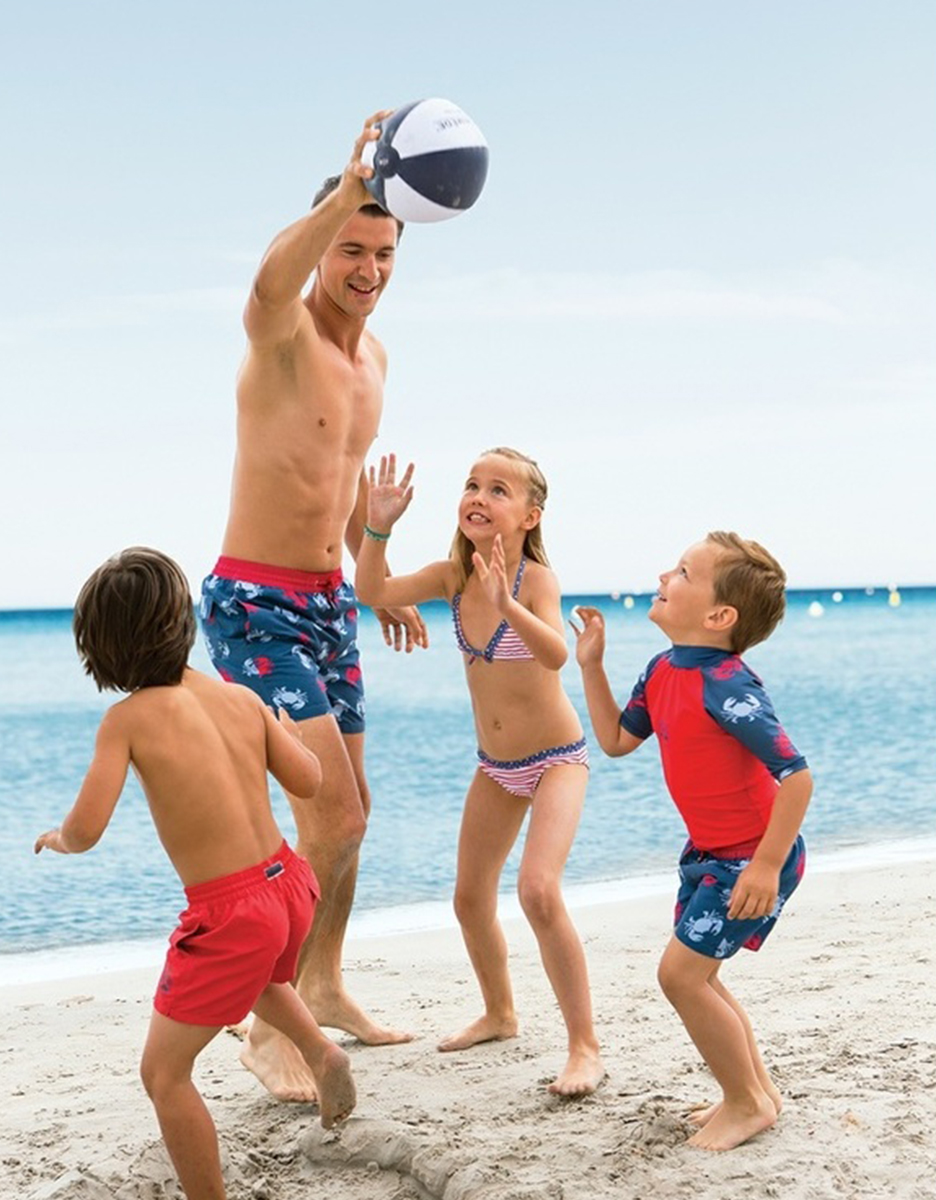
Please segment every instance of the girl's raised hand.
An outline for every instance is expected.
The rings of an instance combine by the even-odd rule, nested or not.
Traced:
[[[369,469],[369,481],[367,526],[378,533],[388,533],[394,524],[408,507],[413,495],[411,483],[415,466],[410,462],[398,484],[396,480],[396,457],[392,453],[388,456],[381,456],[378,472],[372,465]]]
[[[572,620],[569,623],[576,637],[576,658],[580,668],[602,662],[605,649],[605,624],[603,615],[599,609],[587,606],[578,606],[574,611],[582,622],[581,630]]]
[[[472,557],[473,564],[484,594],[493,606],[501,613],[505,613],[511,597],[506,572],[506,562],[501,535],[497,534],[494,540],[489,564],[485,562],[482,556],[476,550]]]

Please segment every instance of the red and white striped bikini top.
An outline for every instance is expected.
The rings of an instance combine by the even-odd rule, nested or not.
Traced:
[[[452,606],[455,635],[458,645],[462,652],[470,656],[469,667],[477,658],[488,662],[496,660],[529,661],[535,658],[520,637],[510,626],[506,620],[502,620],[484,649],[480,650],[470,645],[465,637],[460,618],[460,607],[461,593],[457,593],[453,598]],[[522,556],[518,568],[511,595],[516,599],[518,595],[527,559]]]

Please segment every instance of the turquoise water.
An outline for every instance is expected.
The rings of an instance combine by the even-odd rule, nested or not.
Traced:
[[[786,621],[770,641],[745,656],[766,683],[782,721],[814,772],[817,790],[804,828],[812,852],[936,835],[936,688],[936,587],[904,590],[899,607],[890,604],[888,590],[860,591],[791,593]],[[181,889],[156,840],[139,786],[131,779],[104,839],[87,855],[69,858],[31,853],[34,838],[65,816],[87,767],[100,714],[109,703],[80,672],[70,633],[70,612],[0,613],[0,865],[9,890],[0,953],[165,937],[181,905]],[[462,799],[473,770],[474,737],[461,663],[452,641],[448,607],[431,604],[424,609],[433,645],[424,653],[397,656],[383,645],[374,619],[365,611],[361,631],[368,700],[368,770],[375,810],[362,854],[356,911],[381,910],[414,902],[447,900],[451,893]],[[565,875],[571,885],[670,872],[683,829],[663,786],[654,742],[626,760],[604,760],[592,741],[593,766],[583,822]],[[649,596],[634,598],[632,609],[608,597],[567,597],[566,610],[585,601],[603,607],[608,619],[608,671],[621,700],[648,659],[666,644],[646,618]],[[563,673],[566,685],[590,735],[577,668],[572,661]],[[273,799],[286,835],[293,831],[288,805],[278,792]],[[520,857],[517,849],[505,869],[504,890],[511,889]],[[193,664],[211,670],[199,645]]]

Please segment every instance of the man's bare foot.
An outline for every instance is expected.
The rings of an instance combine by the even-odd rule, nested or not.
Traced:
[[[350,1061],[347,1055],[340,1047],[332,1045],[324,1052],[316,1073],[322,1127],[326,1129],[330,1129],[347,1118],[354,1109],[356,1102],[356,1090],[350,1067]]]
[[[346,1032],[364,1044],[372,1046],[405,1043],[414,1039],[412,1033],[381,1026],[372,1021],[345,991],[306,1001],[320,1027],[328,1027]]]
[[[749,1107],[732,1106],[723,1101],[705,1125],[689,1139],[687,1144],[696,1148],[712,1151],[725,1151],[735,1148],[773,1125],[777,1119],[777,1114],[773,1101],[763,1092],[761,1101]]]
[[[285,1101],[315,1102],[317,1098],[315,1079],[310,1068],[293,1042],[267,1025],[260,1040],[254,1034],[256,1022],[250,1026],[239,1057],[242,1064],[255,1075],[267,1090],[277,1099]]]
[[[713,1104],[702,1103],[694,1107],[686,1116],[688,1122],[700,1128],[707,1124],[721,1107],[721,1101]],[[774,1105],[777,1116],[781,1113],[783,1105],[782,1095],[775,1085],[771,1084],[764,1089]]]
[[[570,1097],[579,1097],[593,1093],[605,1077],[606,1073],[598,1053],[578,1051],[570,1054],[565,1068],[553,1083],[549,1084],[548,1091],[555,1095]]]
[[[459,1032],[445,1037],[438,1045],[438,1049],[443,1052],[462,1050],[487,1041],[511,1039],[517,1035],[518,1023],[515,1017],[499,1019],[486,1014]]]

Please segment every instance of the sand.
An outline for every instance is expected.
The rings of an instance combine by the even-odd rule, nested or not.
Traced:
[[[936,1196],[936,978],[933,961],[936,898],[933,863],[919,862],[893,868],[809,874],[763,952],[741,954],[724,968],[724,977],[751,1014],[769,1068],[785,1094],[785,1107],[777,1126],[730,1153],[712,1154],[687,1147],[684,1114],[696,1102],[717,1096],[714,1083],[656,985],[654,968],[667,936],[671,899],[662,896],[575,910],[590,962],[597,1025],[609,1077],[593,1097],[561,1102],[544,1089],[563,1063],[564,1033],[531,936],[521,921],[507,923],[521,1026],[519,1038],[446,1056],[436,1052],[436,1039],[478,1015],[478,994],[457,933],[453,929],[348,943],[347,974],[352,991],[378,1019],[413,1029],[418,1040],[398,1047],[367,1048],[345,1038],[360,1092],[357,1113],[338,1135],[323,1133],[313,1106],[276,1103],[239,1064],[237,1040],[222,1034],[201,1057],[197,1078],[219,1127],[231,1200],[569,1200],[779,1197],[783,1200],[880,1197],[929,1200]],[[19,1200],[152,1200],[180,1196],[136,1071],[148,1019],[155,969],[0,988],[2,1111],[0,1118],[0,1197]]]

